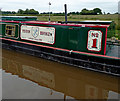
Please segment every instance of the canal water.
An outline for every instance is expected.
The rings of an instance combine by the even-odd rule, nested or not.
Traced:
[[[119,78],[114,76],[104,74],[87,70],[81,69],[76,67],[70,66],[47,60],[35,57],[21,53],[3,49],[1,57],[2,57],[2,98],[5,99],[65,99],[73,99],[77,100],[84,99],[105,99],[106,101],[109,99],[119,99],[120,94],[119,90]]]

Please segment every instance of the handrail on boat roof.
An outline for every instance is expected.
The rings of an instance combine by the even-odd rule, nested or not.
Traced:
[[[83,24],[102,24],[109,25],[114,21],[106,21],[94,20],[87,20],[83,21],[59,21],[57,22],[62,24],[66,23],[70,23]]]

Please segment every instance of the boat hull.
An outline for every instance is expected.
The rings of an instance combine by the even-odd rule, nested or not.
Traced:
[[[71,51],[67,52],[69,51],[64,51],[61,49],[62,50],[47,48],[49,47],[44,47],[38,46],[22,43],[18,41],[19,42],[15,42],[10,40],[2,39],[0,39],[1,40],[2,48],[10,50],[14,50],[15,51],[20,52],[34,56],[46,59],[53,61],[54,61],[65,64],[75,66],[73,67],[77,67],[90,70],[94,71],[108,74],[118,76],[120,76],[120,68],[119,66],[120,64],[118,59],[114,59],[110,58],[102,57],[89,56],[84,54],[79,54]]]

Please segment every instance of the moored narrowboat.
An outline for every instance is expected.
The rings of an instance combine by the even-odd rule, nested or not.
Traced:
[[[120,62],[119,53],[117,53],[118,46],[114,46],[109,44],[107,41],[107,35],[114,34],[114,28],[115,28],[112,21],[69,21],[61,22],[63,21],[55,22],[50,22],[37,21],[37,17],[20,16],[16,17],[12,16],[6,16],[8,17],[3,16],[0,22],[0,40],[2,40],[2,47],[4,48],[22,52],[28,54],[59,62],[91,70],[109,74],[113,75],[120,76]],[[115,50],[114,52],[113,54],[113,50]]]

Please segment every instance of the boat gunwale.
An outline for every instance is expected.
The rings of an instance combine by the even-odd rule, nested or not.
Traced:
[[[60,48],[54,47],[43,45],[32,43],[20,41],[14,39],[6,38],[0,38],[0,39],[5,40],[16,42],[24,44],[32,45],[37,46],[48,48],[54,49],[55,50],[64,51],[71,52],[71,50]],[[98,57],[103,58],[111,59],[120,60],[120,58],[118,57],[110,56],[98,54],[92,53],[83,52],[79,51],[74,51],[73,49],[72,53],[80,54],[85,55]]]

